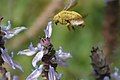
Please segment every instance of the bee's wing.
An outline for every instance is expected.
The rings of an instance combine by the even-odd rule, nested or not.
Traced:
[[[63,10],[67,10],[76,5],[77,3],[77,1],[75,0],[68,0],[68,1],[65,6]]]

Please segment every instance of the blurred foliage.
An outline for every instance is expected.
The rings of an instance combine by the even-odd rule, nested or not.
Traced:
[[[86,23],[84,28],[80,28],[75,31],[68,31],[67,27],[64,26],[59,24],[57,25],[54,24],[53,27],[52,42],[56,50],[57,48],[58,50],[59,46],[62,46],[64,50],[69,52],[71,53],[73,57],[69,61],[69,66],[66,68],[61,68],[63,67],[58,68],[59,72],[63,73],[63,80],[76,80],[80,79],[89,80],[93,80],[92,75],[92,68],[90,64],[91,62],[89,57],[92,45],[93,46],[100,45],[100,47],[102,47],[104,43],[104,41],[102,33],[102,27],[103,23],[104,15],[105,2],[102,0],[78,0],[78,5],[70,9],[82,14],[88,14],[88,15],[85,19],[85,23]],[[43,12],[45,7],[52,1],[50,0],[0,0],[0,15],[4,16],[4,18],[3,23],[4,23],[9,20],[10,20],[13,22],[13,26],[24,25],[28,27],[32,25],[34,21],[38,16],[42,12]],[[31,64],[32,57],[20,56],[15,54],[15,55],[14,59],[20,63],[23,67],[24,71],[24,73],[22,73],[16,70],[11,70],[12,72],[12,74],[16,74],[20,76],[20,80],[24,80],[31,72],[31,71],[33,68]],[[23,44],[19,50],[27,48],[27,47],[31,41],[34,45],[36,45],[39,40],[40,35],[41,37],[43,36],[43,32],[40,32],[36,38],[29,40],[24,45]],[[18,50],[15,49],[11,51],[16,51],[16,54]],[[11,50],[10,47],[9,50]]]

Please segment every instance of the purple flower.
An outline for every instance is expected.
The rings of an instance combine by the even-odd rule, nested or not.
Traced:
[[[45,53],[44,52],[46,51],[43,50],[45,46],[49,46],[50,44],[50,39],[52,32],[52,21],[48,22],[47,28],[43,31],[45,31],[45,34],[46,38],[42,38],[40,41],[40,43],[38,43],[37,47],[33,47],[32,42],[29,47],[29,48],[22,51],[19,51],[18,54],[23,55],[31,56],[35,54],[36,54],[32,61],[33,68],[34,67],[36,67],[37,62],[39,62],[42,58]]]
[[[35,69],[26,79],[27,80],[37,80],[37,79],[41,74],[43,70],[43,65],[40,65],[39,68]]]
[[[59,73],[61,74],[56,73],[57,80],[61,80],[63,74]]]
[[[67,64],[66,63],[68,59],[72,57],[70,53],[63,52],[63,50],[61,46],[58,51],[57,50],[55,55],[56,59],[56,63],[57,62],[59,66],[67,66]]]
[[[103,80],[110,80],[110,78],[106,76],[106,78],[105,76]]]
[[[51,80],[60,80],[62,76],[62,74],[57,74],[53,67],[49,66],[48,79]]]
[[[8,26],[1,26],[2,31],[4,31],[5,35],[4,34],[4,39],[9,39],[16,35],[22,31],[26,29],[28,28],[26,28],[22,26],[23,27],[18,27],[11,29],[11,24],[9,20],[8,22]]]
[[[49,22],[48,23],[48,24],[45,30],[44,29],[45,35],[46,38],[50,38],[52,34],[52,21],[51,21]]]
[[[4,51],[1,47],[1,52],[2,52],[1,56],[5,63],[6,62],[7,63],[14,69],[18,68],[19,69],[22,71],[23,71],[22,67],[17,63],[14,61],[12,59],[7,53],[7,50],[5,48]]]
[[[116,80],[120,80],[120,78],[119,69],[115,67],[115,72],[111,74],[111,77]]]
[[[7,72],[5,75],[8,80],[11,80],[11,76],[10,72]]]
[[[32,62],[33,67],[35,67],[38,61],[40,61],[42,59],[44,52],[42,49],[41,51],[39,51],[33,59]]]
[[[8,79],[6,80],[15,80],[19,80],[18,76],[14,75],[13,78],[10,73],[11,72],[6,72],[5,77]],[[5,80],[7,79],[3,79],[4,80]]]
[[[19,80],[18,76],[14,75],[16,76],[13,76],[13,80]]]
[[[10,21],[8,21],[8,25],[7,26],[1,25],[1,27],[3,31],[7,31],[7,30],[11,29],[11,25]]]
[[[33,47],[33,46],[32,42],[29,46],[29,48],[22,51],[19,51],[17,54],[30,56],[34,55],[38,50],[38,48],[37,47]]]
[[[40,44],[42,43],[38,43],[37,46],[37,47],[39,51],[43,50],[44,47]]]
[[[33,47],[32,42],[29,47],[29,48],[22,51],[19,51],[18,54],[22,54],[24,55],[31,56],[35,54],[36,54],[32,61],[32,63],[33,67],[37,68],[25,79],[28,80],[37,80],[40,75],[42,74],[49,80],[60,80],[62,75],[63,74],[58,74],[55,69],[56,69],[57,65],[57,64],[61,66],[66,66],[66,63],[68,59],[72,57],[70,54],[70,53],[63,52],[62,47],[61,49],[61,46],[59,50],[55,52],[54,48],[50,41],[50,39],[52,32],[52,22],[50,22],[52,21],[48,22],[47,28],[43,31],[45,31],[45,38],[41,38],[39,44],[38,42],[37,47]],[[42,62],[42,66],[41,64],[38,68],[37,65],[37,64],[40,60]],[[55,67],[52,67],[53,66]]]
[[[33,47],[32,42],[29,47],[29,49],[26,49],[22,51],[19,51],[18,54],[23,55],[31,56],[35,54],[36,54],[32,61],[33,68],[34,67],[36,67],[37,62],[41,60],[43,56],[44,52],[43,48],[44,48],[39,42],[37,46],[38,47]]]
[[[48,75],[49,80],[56,80],[55,72],[53,67],[49,66],[49,70]]]

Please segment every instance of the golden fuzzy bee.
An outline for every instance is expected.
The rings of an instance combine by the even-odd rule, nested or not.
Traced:
[[[73,30],[74,28],[74,26],[84,26],[84,21],[82,16],[78,13],[74,11],[68,11],[68,10],[70,7],[75,5],[76,4],[75,0],[69,0],[69,4],[68,2],[67,6],[65,6],[64,10],[63,10],[54,16],[53,20],[55,23],[55,24],[59,23],[64,25],[68,25],[67,26],[70,31],[70,27],[72,27]]]

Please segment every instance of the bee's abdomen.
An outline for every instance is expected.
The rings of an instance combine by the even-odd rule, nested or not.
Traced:
[[[61,24],[66,24],[73,23],[71,24],[75,25],[79,25],[79,20],[80,22],[82,20],[82,16],[78,13],[74,11],[66,11],[64,10],[58,13],[58,14],[54,16],[53,20],[56,22],[59,22]],[[77,20],[77,24],[76,24],[76,20]],[[72,21],[72,22],[71,23],[71,21]],[[74,23],[75,23],[75,24],[74,24]]]

